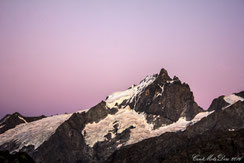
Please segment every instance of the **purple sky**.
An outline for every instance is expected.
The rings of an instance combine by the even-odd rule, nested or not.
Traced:
[[[94,106],[112,92],[126,89],[133,84],[137,84],[147,75],[158,73],[162,67],[166,68],[171,76],[176,75],[183,81],[189,84],[199,105],[207,109],[213,98],[221,95],[244,90],[244,4],[242,0],[224,1],[226,0],[178,1],[129,0],[113,1],[90,0],[84,1],[56,1],[0,0],[0,117],[8,113],[19,112],[24,115],[48,115],[67,112],[72,112]]]

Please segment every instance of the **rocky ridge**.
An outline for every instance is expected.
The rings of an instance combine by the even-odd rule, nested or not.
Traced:
[[[14,128],[18,125],[23,123],[27,123],[42,119],[43,118],[47,117],[43,115],[42,116],[34,117],[25,117],[20,114],[21,113],[16,112],[16,113],[11,114],[13,115],[8,114],[5,116],[0,120],[0,134],[1,134],[10,129]]]
[[[13,153],[17,151],[26,152],[37,162],[134,162],[148,162],[149,160],[155,162],[173,162],[181,159],[191,163],[193,151],[206,155],[207,151],[228,153],[228,150],[235,149],[229,156],[243,155],[243,127],[243,118],[244,107],[243,96],[244,92],[237,93],[229,96],[221,96],[213,101],[208,111],[204,111],[196,102],[188,84],[181,82],[178,77],[170,78],[166,70],[162,69],[159,74],[148,76],[137,85],[135,85],[124,91],[116,92],[106,98],[106,100],[101,102],[87,111],[81,111],[68,115],[44,118],[29,124],[21,124],[12,129],[6,130],[1,136],[5,137],[0,139],[0,150],[8,150]],[[42,124],[46,124],[40,129],[43,131],[47,130],[48,136],[33,142],[23,139],[8,139],[7,135],[16,130],[25,129],[29,131],[31,125],[35,126]],[[20,138],[27,133],[20,132],[15,137]],[[203,148],[209,150],[195,150],[198,148]],[[52,121],[55,125],[52,126],[48,123]],[[225,141],[223,147],[218,146]],[[227,148],[228,144],[232,144],[231,148]],[[37,129],[32,132],[38,133]],[[211,144],[216,142],[216,146]]]

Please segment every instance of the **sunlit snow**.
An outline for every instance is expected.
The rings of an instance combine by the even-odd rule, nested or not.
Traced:
[[[106,105],[110,108],[114,107],[116,103],[119,105],[125,100],[130,100],[131,103],[135,98],[135,106],[138,99],[136,99],[145,89],[146,87],[152,83],[153,83],[156,78],[155,76],[147,76],[144,80],[140,81],[142,82],[136,86],[133,86],[129,89],[124,91],[116,92],[109,96],[108,95],[108,99],[106,101]]]
[[[228,103],[232,105],[233,104],[240,100],[240,101],[244,101],[244,98],[241,97],[234,94],[227,96],[224,97],[224,100]]]
[[[109,131],[113,130],[114,121],[115,123],[116,121],[118,125],[119,123],[118,129],[118,133],[120,133],[131,126],[133,126],[136,128],[131,129],[130,137],[128,141],[124,145],[134,144],[135,143],[143,140],[148,138],[158,136],[166,132],[172,132],[181,131],[185,130],[188,125],[192,125],[213,112],[202,112],[196,115],[191,121],[185,121],[187,120],[183,117],[182,117],[176,122],[172,124],[168,125],[163,125],[159,128],[155,130],[153,130],[153,124],[148,124],[144,113],[138,113],[127,106],[125,109],[121,109],[114,115],[109,115],[104,119],[100,121],[97,123],[94,122],[86,125],[84,129],[83,128],[82,133],[85,137],[86,144],[87,144],[92,147],[95,143],[99,141],[103,141],[107,138],[103,137],[110,132]]]
[[[109,96],[107,100],[106,101],[106,105],[110,108],[114,107],[117,102],[117,105],[120,105],[123,101],[128,99],[132,97],[134,93],[135,90],[134,87],[131,88],[125,91],[116,92]]]
[[[25,122],[23,123],[29,123],[22,117],[18,116],[18,118],[22,120],[23,121]]]
[[[230,94],[232,95],[226,96],[225,95],[224,99],[228,104],[229,102],[229,105],[225,107],[222,108],[223,111],[225,109],[232,105],[238,101],[244,101],[244,98],[241,97],[234,94]]]
[[[21,145],[14,151],[18,151],[25,146],[32,145],[34,145],[35,150],[37,148],[53,134],[58,127],[59,126],[72,115],[70,114],[64,114],[62,115],[57,115],[41,119],[33,122],[27,123],[23,123],[19,125],[12,129],[8,130],[2,134],[0,134],[0,145],[13,141]]]

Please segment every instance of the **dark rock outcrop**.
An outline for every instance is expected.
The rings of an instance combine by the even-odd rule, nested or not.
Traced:
[[[214,99],[211,104],[208,110],[211,111],[215,110],[219,110],[227,106],[229,104],[224,100],[224,96],[220,96],[220,97]]]
[[[214,99],[211,104],[208,110],[208,111],[219,110],[224,108],[228,106],[229,105],[224,99],[225,96],[219,96],[219,97]],[[234,95],[236,95],[240,97],[244,98],[244,91],[242,91],[238,93],[234,93]]]
[[[128,140],[130,136],[130,132],[133,126],[126,129],[121,133],[117,133],[117,129],[116,122],[114,122],[114,129],[105,135],[105,141],[97,142],[92,148],[86,144],[84,137],[81,132],[84,128],[86,124],[95,122],[97,123],[108,115],[117,113],[118,109],[114,108],[107,108],[106,103],[103,101],[85,113],[76,113],[74,114],[56,130],[55,134],[50,137],[48,141],[44,142],[38,149],[30,154],[37,162],[47,162],[45,161],[54,162],[104,162],[111,154],[117,150],[118,144],[125,144]],[[138,97],[139,100],[129,103],[126,100],[122,105],[129,105],[138,112],[142,112],[146,113],[148,122],[155,123],[155,129],[164,123],[169,124],[175,122],[181,117],[185,116],[187,119],[191,119],[199,112],[203,111],[196,103],[188,85],[184,83],[182,83],[176,76],[173,81],[168,75],[166,70],[162,69],[158,75],[155,75],[156,78],[153,83],[149,84]],[[159,116],[154,122],[153,119],[155,115]],[[111,132],[116,135],[113,139],[110,132]],[[52,155],[49,153],[53,151],[57,151]],[[161,96],[157,96],[157,93],[161,93]],[[137,101],[137,105],[133,104]],[[121,106],[118,107],[122,109]]]
[[[162,69],[158,75],[154,75],[156,78],[152,84],[148,85],[140,95],[134,99],[131,103],[127,103],[130,107],[139,112],[145,112],[147,115],[147,119],[149,123],[153,123],[156,125],[153,127],[157,128],[163,124],[170,124],[177,121],[181,117],[186,117],[187,120],[191,120],[197,113],[205,111],[201,107],[200,108],[194,100],[193,94],[191,91],[189,85],[185,83],[181,83],[177,76],[172,80],[165,69]],[[153,120],[152,116],[158,116],[158,119]]]
[[[192,126],[190,126],[183,132],[170,133],[166,133],[158,137],[151,138],[132,145],[126,146],[116,151],[108,158],[107,163],[117,163],[150,162],[158,163],[163,162],[193,162],[193,156],[196,154],[202,157],[206,156],[207,157],[212,154],[216,157],[222,154],[227,158],[235,158],[244,159],[244,102],[239,101],[228,108],[224,110],[216,109],[216,111],[207,117],[202,119],[201,121]]]
[[[11,114],[13,115],[8,114],[0,120],[0,126],[3,126],[0,129],[0,134],[1,134],[8,130],[13,128],[18,125],[22,123],[31,122],[38,120],[39,120],[46,117],[47,116],[41,115],[43,116],[33,117],[25,117],[20,114],[17,112],[15,113]]]
[[[153,124],[155,130],[165,124],[171,124],[179,120],[179,118],[185,117],[188,122],[193,119],[198,113],[203,112],[202,108],[198,106],[188,84],[181,82],[177,76],[171,79],[166,70],[162,69],[159,74],[152,76],[152,80],[133,98],[127,99],[111,108],[109,108],[104,100],[86,112],[79,112],[75,113],[67,120],[63,122],[49,138],[36,149],[31,145],[23,147],[20,151],[28,153],[36,162],[63,163],[72,163],[76,162],[83,163],[121,162],[125,163],[142,162],[192,162],[194,153],[202,156],[222,154],[228,157],[235,157],[244,156],[244,102],[239,101],[231,105],[225,102],[222,96],[214,100],[208,111],[213,111],[211,114],[194,124],[191,122],[184,131],[172,132],[167,132],[155,137],[148,138],[134,144],[126,145],[131,135],[135,130],[137,126],[130,124],[125,127],[120,127],[121,123],[117,118],[108,123],[110,127],[105,133],[99,141],[94,141],[94,145],[89,146],[85,139],[90,128],[85,126],[89,124],[97,124],[109,116],[119,115],[129,115],[120,113],[125,110],[119,110],[127,106],[135,110],[125,113],[143,113],[146,117],[139,116],[143,122],[145,117],[148,123]],[[0,150],[7,150],[14,151],[17,145],[14,140],[0,146]],[[32,120],[17,114],[15,117],[21,116],[13,126],[22,123],[29,122]],[[5,118],[0,123],[6,123],[10,117]],[[235,94],[243,97],[243,92]],[[96,127],[95,131],[99,132],[100,129]],[[147,81],[145,78],[142,83]],[[147,131],[153,132],[151,129]],[[222,109],[224,107],[228,108]]]
[[[206,156],[206,158],[212,155],[215,157],[223,156],[230,159],[238,157],[239,161],[243,160],[244,150],[244,129],[239,129],[241,130],[231,132],[227,131],[215,131],[217,132],[207,131],[206,133],[194,137],[189,139],[186,134],[182,133],[177,133],[175,134],[171,133],[167,133],[157,138],[153,138],[148,140],[143,141],[137,144],[122,148],[110,156],[106,163],[134,163],[138,162],[145,163],[149,162],[158,163],[176,163],[180,162],[184,163],[189,162],[195,162],[193,161],[202,162],[198,159]]]
[[[244,91],[242,91],[238,93],[235,93],[235,95],[239,96],[243,98],[244,98]]]
[[[60,126],[58,128],[55,133],[50,137],[48,141],[44,142],[36,151],[32,151],[30,154],[36,162],[47,162],[51,163],[62,162],[64,163],[69,162],[98,162],[103,159],[108,157],[116,149],[112,148],[112,144],[116,144],[117,139],[124,139],[124,141],[128,139],[129,129],[119,135],[108,143],[100,142],[94,145],[94,148],[89,147],[85,142],[84,137],[81,132],[84,128],[87,123],[99,122],[100,120],[104,118],[109,114],[114,114],[118,111],[115,108],[107,109],[104,100],[97,105],[91,108],[89,111],[80,113],[75,113],[66,121]],[[103,148],[110,146],[110,147],[105,149]],[[104,154],[103,157],[100,153]],[[50,153],[54,153],[51,156]]]
[[[0,151],[0,162],[3,163],[35,163],[34,161],[27,153],[23,152],[19,152],[14,154],[10,154],[9,151]]]
[[[117,111],[118,110],[114,108],[108,109],[107,110],[106,103],[103,101],[101,102],[97,105],[93,107],[90,109],[89,110],[87,113],[87,121],[86,123],[98,122],[102,119],[104,118],[109,114],[115,114]]]
[[[51,163],[60,162],[74,162],[79,160],[81,162],[91,162],[92,158],[92,149],[89,148],[85,143],[85,141],[81,133],[81,132],[84,127],[87,120],[86,113],[82,112],[84,113],[75,113],[71,116],[69,120],[65,121],[62,125],[58,127],[55,133],[50,137],[48,141],[44,142],[37,150],[29,154],[34,158],[35,162],[47,162]]]

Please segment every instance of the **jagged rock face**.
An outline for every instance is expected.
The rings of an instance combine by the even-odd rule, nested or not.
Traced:
[[[231,105],[240,100],[240,101],[244,101],[244,91],[241,92],[232,94],[233,95],[227,96],[221,96],[213,100],[213,101],[210,106],[208,110],[210,111],[223,109],[229,106],[230,105]]]
[[[241,140],[239,130],[244,128],[243,104],[242,93],[218,98],[209,109],[212,112],[205,112],[198,106],[188,85],[182,82],[175,76],[172,80],[165,69],[162,69],[159,74],[147,77],[138,85],[133,86],[124,91],[114,93],[98,104],[87,111],[80,111],[76,113],[45,118],[25,125],[16,125],[17,133],[13,130],[7,131],[0,136],[0,150],[8,149],[12,152],[17,151],[27,152],[37,162],[61,163],[82,162],[86,163],[115,162],[147,162],[152,161],[156,162],[169,161],[173,158],[179,159],[186,155],[187,151],[196,148],[195,144],[201,146],[214,141],[208,134],[215,132],[216,136],[221,136],[221,133],[226,132],[227,137],[223,137],[223,142],[226,138]],[[23,139],[23,137],[29,130],[36,138],[39,134],[43,134],[37,138],[31,139],[31,135],[27,133],[28,139]],[[15,134],[18,141],[8,138],[11,134]],[[237,136],[229,134],[230,130],[236,130]],[[175,156],[179,152],[183,153],[179,158]],[[239,152],[243,148],[236,147]],[[19,132],[25,130],[26,133]],[[204,143],[199,142],[204,139]],[[39,130],[35,129],[39,126]],[[201,137],[201,140],[196,138]]]
[[[138,162],[145,163],[149,162],[158,163],[167,163],[190,162],[195,162],[192,160],[199,158],[206,157],[206,158],[213,154],[215,158],[220,155],[223,155],[227,158],[231,158],[238,157],[243,160],[244,148],[244,137],[243,139],[244,130],[242,129],[240,130],[231,132],[227,131],[219,131],[213,132],[209,131],[203,134],[190,139],[183,134],[178,133],[176,134],[166,133],[163,137],[150,139],[128,147],[129,148],[123,148],[113,153],[105,163],[129,163]],[[161,140],[167,140],[166,142]],[[195,158],[193,157],[199,155]],[[198,160],[197,162],[202,162]]]
[[[220,96],[220,97],[214,99],[209,108],[210,112],[211,111],[215,110],[220,109],[227,106],[229,104],[224,100],[224,96]]]
[[[17,113],[15,113],[11,115],[9,115],[9,114],[4,117],[0,120],[0,134],[1,134],[8,130],[13,128],[18,125],[24,123],[32,122],[46,117],[44,115],[37,117],[25,117],[20,114],[16,112]]]
[[[116,108],[107,109],[106,104],[103,100],[102,102],[95,106],[90,109],[89,110],[87,113],[87,123],[98,122],[102,119],[106,117],[109,114],[114,114],[118,111],[117,110]]]
[[[151,138],[132,145],[126,146],[116,151],[107,159],[107,163],[111,162],[115,163],[116,162],[126,163],[135,162],[156,162],[193,162],[193,155],[198,154],[203,157],[204,156],[208,156],[211,154],[217,155],[221,154],[225,155],[227,158],[238,157],[238,156],[243,158],[244,152],[244,102],[239,101],[224,110],[218,109],[213,113],[207,117],[203,119],[194,125],[188,127],[185,131],[181,132],[171,133],[166,133],[158,137]]]
[[[177,163],[182,161],[183,160],[186,162],[201,162],[201,161],[204,156],[206,161],[202,161],[203,162],[209,161],[208,162],[212,161],[216,162],[215,160],[226,162],[230,161],[234,161],[241,162],[244,158],[243,159],[244,149],[244,136],[243,138],[244,133],[244,129],[241,129],[237,131],[228,132],[230,131],[218,131],[213,133],[210,131],[196,137],[192,138],[192,143],[178,153],[171,155],[164,161],[162,162],[167,163]]]
[[[235,93],[235,95],[239,96],[243,98],[244,98],[244,91],[242,91],[238,93]]]
[[[139,112],[143,112],[147,113],[147,119],[149,123],[154,123],[156,128],[160,127],[163,124],[170,124],[177,121],[181,117],[186,117],[187,120],[191,120],[197,113],[204,111],[197,104],[194,100],[194,96],[190,89],[188,84],[183,83],[176,77],[173,79],[170,78],[166,70],[162,69],[158,75],[154,75],[155,79],[153,83],[144,88],[139,97],[134,98],[133,102],[128,103],[130,107]],[[153,116],[158,116],[157,118],[153,120]]]
[[[50,137],[48,141],[44,142],[37,150],[29,154],[34,158],[35,162],[48,162],[52,163],[57,162],[76,162],[73,160],[79,160],[82,162],[91,162],[91,158],[92,152],[93,151],[89,152],[91,149],[86,145],[83,137],[80,131],[84,128],[87,118],[85,113],[74,113],[70,118],[70,119],[66,121],[60,126],[58,128],[54,134]]]
[[[92,147],[88,146],[85,141],[84,136],[81,132],[88,123],[95,123],[102,119],[110,114],[113,115],[118,111],[115,109],[107,109],[104,101],[93,107],[87,112],[75,113],[57,129],[55,133],[35,151],[29,152],[36,162],[47,162],[51,163],[62,162],[85,162],[83,163],[92,162],[102,162],[108,157],[117,149],[117,145],[122,142],[126,142],[129,137],[131,127],[127,128],[123,132],[118,134],[113,138],[109,138],[109,135],[107,135],[109,141],[98,142]],[[49,152],[52,152],[55,151],[51,156]]]
[[[138,129],[147,134],[146,138],[150,137],[149,131],[160,127],[164,124],[170,124],[177,121],[181,117],[186,117],[187,120],[191,120],[196,114],[203,110],[194,102],[194,98],[188,84],[182,84],[176,76],[173,81],[168,75],[166,70],[162,69],[158,75],[154,75],[143,80],[136,89],[132,88],[123,92],[116,94],[116,98],[109,96],[104,103],[103,101],[85,113],[77,113],[73,115],[57,129],[54,135],[51,136],[49,140],[42,145],[35,151],[31,154],[37,162],[44,162],[48,160],[52,162],[72,162],[76,161],[85,162],[103,162],[116,150],[121,147],[133,143],[137,138],[135,133]],[[49,156],[49,152],[58,150],[59,151],[57,156]],[[132,123],[125,125],[126,121],[122,120],[128,118],[128,122],[133,118]],[[144,131],[144,128],[151,128],[150,123],[154,124],[151,129]],[[159,135],[159,131],[155,130],[154,135]],[[137,124],[147,125],[140,128]],[[112,128],[103,129],[111,124]],[[138,141],[143,140],[143,138],[138,138]],[[103,134],[101,130],[106,130]],[[132,110],[128,109],[130,105]],[[62,144],[58,143],[60,140]],[[155,121],[155,116],[157,117]]]

